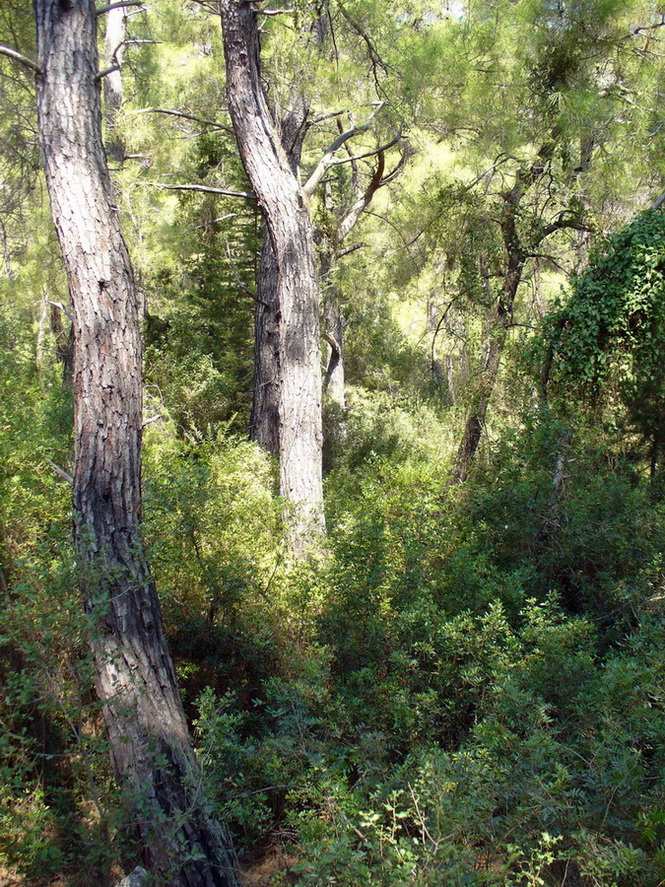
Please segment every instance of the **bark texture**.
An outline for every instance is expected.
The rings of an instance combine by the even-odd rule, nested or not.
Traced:
[[[279,417],[280,491],[286,502],[286,523],[290,546],[296,557],[303,557],[318,545],[325,532],[322,481],[321,355],[319,336],[319,294],[315,263],[313,230],[306,198],[290,165],[277,128],[270,113],[261,84],[258,31],[254,6],[244,0],[220,0],[226,67],[228,102],[242,161],[265,218],[277,268],[278,338],[280,364]]]
[[[277,259],[269,231],[265,228],[259,260],[255,317],[255,337],[253,399],[250,421],[250,439],[257,441],[267,452],[277,456],[280,450],[279,427],[280,356],[279,333],[280,314],[278,289],[279,273]],[[278,128],[281,142],[293,174],[297,176],[299,168],[309,106],[307,101],[298,89],[294,88],[288,107],[280,119]]]
[[[344,415],[346,408],[344,358],[344,333],[346,325],[341,303],[341,299],[331,274],[332,268],[326,273],[330,275],[325,297],[324,314],[328,350],[324,383],[324,391],[330,402],[339,411],[340,417]],[[323,270],[326,264],[322,264]]]
[[[279,378],[280,374],[279,339],[278,267],[274,249],[269,233],[265,229],[259,259],[254,327],[254,370],[252,407],[250,419],[250,439],[255,441],[268,452],[274,455],[279,455]]]
[[[172,664],[162,632],[158,600],[141,545],[141,476],[142,380],[139,300],[120,226],[101,139],[100,88],[97,79],[96,19],[93,0],[35,0],[39,63],[43,73],[37,79],[40,138],[50,201],[70,287],[74,336],[75,468],[73,491],[75,543],[86,610],[89,615],[97,690],[103,705],[113,759],[147,864],[157,884],[172,887],[235,887],[236,881],[224,829],[210,814],[201,792],[200,775],[191,747]]]

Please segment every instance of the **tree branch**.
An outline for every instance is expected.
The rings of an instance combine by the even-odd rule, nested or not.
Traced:
[[[435,361],[435,350],[436,340],[445,322],[449,312],[455,303],[455,299],[452,299],[447,305],[440,318],[434,331],[431,346],[431,354],[430,361],[433,365]]]
[[[381,187],[383,187],[391,182],[401,173],[409,159],[410,153],[409,146],[407,142],[406,149],[402,154],[399,161],[393,169],[381,179]]]
[[[348,108],[320,115],[310,121],[310,126],[318,125],[318,124],[330,119],[338,117],[348,112]]]
[[[73,323],[73,319],[71,313],[66,309],[64,305],[60,302],[50,301],[49,299],[49,305],[57,308]]]
[[[339,148],[347,141],[359,133],[364,132],[370,129],[372,124],[368,123],[358,127],[354,127],[348,131],[344,132],[333,141],[326,150],[323,156],[303,187],[303,192],[310,197],[323,177],[326,171],[334,163],[334,155]],[[348,158],[345,162],[349,162]]]
[[[119,62],[114,62],[113,64],[106,68],[98,72],[95,78],[96,81],[101,81],[105,77],[112,73],[121,69]]]
[[[179,184],[173,185],[157,182],[148,181],[143,183],[163,190],[184,191],[190,191],[215,194],[225,196],[248,199],[254,201],[258,198],[250,192],[239,191],[211,186],[192,184]]]
[[[333,159],[327,166],[335,166],[357,161],[378,155],[392,147],[402,139],[401,132],[397,136],[388,142],[370,151],[357,155],[350,156],[346,158]]]
[[[485,178],[509,160],[516,160],[515,156],[508,154],[500,154],[494,164],[486,169],[481,173],[471,182],[463,187],[463,193],[466,193],[471,190]]]
[[[665,18],[661,18],[661,21],[648,25],[637,26],[618,41],[620,43],[626,42],[633,37],[641,35],[643,33],[655,31],[665,26]]]
[[[46,461],[53,470],[53,471],[70,484],[74,484],[74,479],[71,475],[54,463],[54,462],[47,458]]]
[[[653,203],[652,210],[655,211],[660,210],[665,202],[665,192]]]
[[[338,260],[360,249],[368,247],[368,243],[362,242],[349,247],[348,247],[339,251],[335,253],[335,259]]]
[[[117,8],[132,7],[141,7],[145,10],[145,3],[141,0],[118,0],[118,2],[114,2],[101,6],[96,9],[96,15],[99,16]]]
[[[566,210],[563,210],[555,220],[544,228],[537,236],[534,242],[534,246],[538,246],[553,233],[559,230],[569,229],[581,231],[590,231],[590,226],[576,216],[570,216],[566,217]]]
[[[36,73],[41,74],[42,70],[37,63],[12,48],[0,45],[0,55],[3,55],[27,67]]]
[[[360,198],[362,191],[360,184],[360,175],[358,162],[354,160],[351,160],[351,186],[356,199]],[[345,151],[349,158],[353,158],[353,153],[348,142],[344,146]],[[339,132],[341,133],[343,129],[339,119],[337,122]]]
[[[341,243],[354,227],[363,211],[370,203],[375,193],[382,185],[382,179],[385,168],[385,156],[383,151],[379,151],[378,158],[377,168],[368,186],[365,191],[355,202],[349,211],[339,224],[337,234],[338,243]]]
[[[381,88],[377,71],[377,68],[381,68],[386,75],[391,70],[390,66],[384,62],[370,37],[365,31],[350,15],[342,3],[339,3],[339,8],[344,19],[348,22],[351,27],[367,46],[368,54],[372,68],[372,72],[377,96],[381,93]]]
[[[330,346],[334,354],[339,358],[341,355],[341,348],[339,344],[332,334],[326,331],[323,333],[323,337]]]
[[[392,181],[403,169],[408,158],[408,152],[404,150],[398,164],[389,172],[387,176],[383,174],[385,169],[385,150],[393,145],[402,137],[400,133],[395,139],[378,149],[378,162],[373,176],[364,193],[359,196],[351,208],[340,222],[337,228],[337,243],[341,244],[345,237],[352,231],[361,215],[368,207],[377,191]],[[356,160],[361,158],[352,158]]]
[[[181,118],[219,129],[234,135],[232,127],[218,122],[205,119],[185,112],[168,109],[156,108],[141,108],[126,112],[132,114],[152,113]]]

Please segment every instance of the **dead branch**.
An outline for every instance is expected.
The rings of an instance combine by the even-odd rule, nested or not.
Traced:
[[[218,129],[233,134],[233,130],[231,126],[196,116],[183,111],[179,111],[170,109],[154,108],[142,108],[140,109],[131,110],[126,113],[134,114],[153,113],[185,119]]]
[[[370,122],[361,126],[353,128],[340,134],[328,147],[323,156],[303,187],[303,191],[307,196],[311,196],[327,170],[333,164],[336,151],[347,141],[362,132],[368,131],[371,126]]]
[[[231,197],[242,198],[255,201],[256,197],[252,192],[237,191],[229,189],[211,186],[192,184],[177,184],[173,185],[157,182],[148,181],[143,184],[156,187],[162,190],[185,191],[208,193]]]
[[[345,158],[333,159],[327,166],[335,166],[357,161],[378,155],[392,147],[402,139],[401,131],[399,134],[388,142],[370,151],[360,154]]]
[[[74,484],[74,478],[67,472],[54,463],[54,462],[47,458],[46,461],[56,474],[57,474],[63,479],[70,484]]]
[[[95,78],[96,81],[101,81],[103,78],[116,71],[119,71],[121,66],[116,62],[108,67],[98,72]]]

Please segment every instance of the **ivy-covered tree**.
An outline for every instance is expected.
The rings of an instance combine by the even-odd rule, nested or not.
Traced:
[[[569,404],[585,404],[598,421],[611,426],[624,435],[636,434],[639,441],[646,445],[651,476],[660,464],[665,443],[665,217],[661,211],[649,210],[635,218],[633,222],[606,242],[592,257],[589,267],[572,282],[567,300],[548,316],[546,323],[546,355],[542,378],[544,388],[559,404],[571,421],[575,419]]]
[[[635,188],[622,178],[625,149],[650,152],[659,131],[653,124],[657,106],[653,52],[659,40],[663,17],[647,4],[598,3],[591,12],[588,4],[504,4],[498,1],[479,4],[433,29],[427,40],[420,40],[420,54],[440,52],[443,73],[437,81],[456,91],[456,98],[446,106],[436,106],[430,84],[425,86],[415,108],[428,111],[427,127],[446,133],[463,169],[445,171],[439,220],[431,226],[442,233],[437,250],[458,266],[460,294],[472,284],[476,309],[481,308],[482,342],[471,389],[467,393],[467,413],[451,476],[453,483],[465,480],[481,437],[511,331],[532,320],[524,284],[549,271],[569,273],[584,262],[592,231],[605,228],[609,206],[633,212]],[[645,188],[657,170],[654,166],[640,168]],[[442,292],[439,317],[448,312],[451,299]],[[471,204],[476,223],[466,226]],[[609,152],[614,157],[612,168],[603,160]],[[433,248],[437,238],[423,240]],[[455,298],[457,310],[465,299]],[[466,228],[471,238],[460,238]]]

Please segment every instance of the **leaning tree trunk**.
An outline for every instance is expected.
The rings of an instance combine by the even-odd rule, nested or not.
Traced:
[[[236,887],[226,832],[211,815],[201,793],[201,777],[192,751],[172,663],[162,633],[158,600],[141,545],[140,451],[142,420],[142,386],[139,300],[120,226],[102,144],[96,40],[96,14],[93,0],[35,0],[40,73],[37,78],[39,129],[49,197],[69,283],[74,332],[75,466],[73,493],[75,543],[85,607],[89,620],[97,691],[102,702],[113,762],[123,788],[131,817],[155,883],[170,887]]]
[[[290,166],[275,124],[270,114],[261,84],[258,31],[254,6],[245,0],[220,0],[226,67],[228,102],[242,161],[265,218],[277,265],[278,330],[280,367],[279,415],[280,491],[286,502],[287,534],[292,551],[299,558],[316,548],[325,533],[322,481],[321,359],[319,335],[319,294],[316,274],[313,230],[306,198]]]
[[[553,127],[551,139],[542,145],[536,159],[530,167],[518,169],[513,187],[502,194],[503,208],[500,225],[506,260],[502,287],[495,314],[493,327],[490,331],[481,368],[479,380],[467,419],[449,483],[459,484],[465,481],[480,441],[488,407],[498,376],[502,356],[512,321],[512,312],[527,260],[551,234],[563,229],[588,230],[583,217],[577,208],[559,212],[553,221],[532,232],[528,239],[529,251],[523,246],[518,229],[518,222],[523,199],[529,188],[535,185],[547,174],[556,146],[559,134],[558,127]]]
[[[502,237],[506,254],[506,263],[501,292],[488,336],[477,385],[467,417],[449,483],[455,485],[464,483],[479,445],[488,408],[497,380],[502,357],[512,319],[513,306],[522,277],[527,256],[522,248],[517,228],[517,216],[525,188],[524,174],[519,176],[514,187],[504,195],[504,210],[501,222]]]

